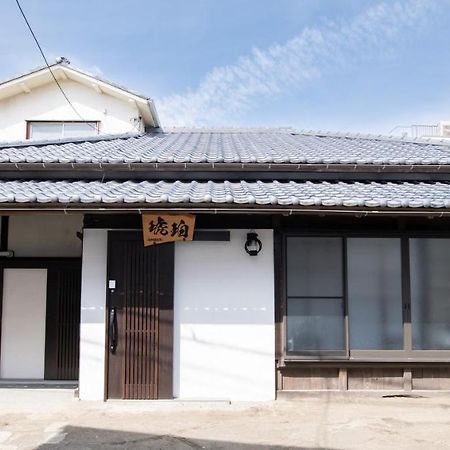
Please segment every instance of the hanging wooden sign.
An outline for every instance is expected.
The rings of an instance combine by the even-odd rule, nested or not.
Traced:
[[[193,239],[195,223],[195,215],[181,215],[159,214],[154,215],[146,214],[142,214],[144,247],[162,243],[178,241],[188,241]]]

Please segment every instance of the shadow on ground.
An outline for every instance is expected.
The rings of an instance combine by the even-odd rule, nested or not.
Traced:
[[[63,428],[60,432],[46,443],[40,445],[36,448],[42,450],[71,449],[95,450],[100,449],[127,449],[190,450],[210,449],[217,450],[290,450],[310,450],[319,449],[319,447],[310,447],[275,445],[265,444],[248,444],[236,442],[217,440],[196,439],[173,435],[159,435],[85,427],[78,427],[68,426]]]

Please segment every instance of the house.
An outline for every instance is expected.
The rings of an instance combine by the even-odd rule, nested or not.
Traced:
[[[0,245],[2,288],[0,375],[1,379],[78,380],[81,400],[130,399],[195,399],[264,400],[301,395],[306,391],[346,391],[375,390],[389,393],[450,391],[450,147],[447,143],[371,136],[299,132],[287,129],[158,129],[131,135],[103,135],[54,140],[0,144],[0,209],[2,221]],[[172,229],[177,234],[182,218],[195,217],[194,239],[144,246],[143,234],[166,239]]]
[[[153,101],[149,98],[97,76],[89,74],[72,66],[67,59],[62,58],[50,66],[50,70],[45,66],[0,83],[0,141],[18,141],[26,139],[33,139],[37,140],[83,136],[94,136],[98,134],[117,134],[139,132],[159,127],[159,121]],[[69,99],[70,104],[64,96]]]

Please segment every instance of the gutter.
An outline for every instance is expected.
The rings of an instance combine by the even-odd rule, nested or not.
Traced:
[[[6,213],[10,215],[16,213],[63,213],[67,214],[88,213],[133,213],[137,214],[148,213],[175,213],[214,214],[256,214],[292,216],[290,215],[311,215],[328,216],[332,215],[364,217],[372,216],[411,217],[424,217],[433,218],[450,217],[450,210],[407,208],[402,209],[388,208],[383,209],[333,208],[307,208],[277,207],[273,208],[254,206],[256,207],[241,207],[237,205],[233,207],[221,207],[175,206],[171,204],[160,204],[156,206],[150,206],[143,204],[132,206],[128,204],[121,206],[107,207],[103,204],[72,205],[68,204],[33,204],[26,206],[16,203],[2,203],[0,207],[0,213]]]
[[[372,181],[450,181],[450,165],[413,165],[409,166],[393,165],[381,165],[301,164],[273,164],[237,163],[81,163],[0,163],[0,180],[98,180],[107,181],[111,180],[194,181],[258,181],[272,181],[276,180],[285,182],[294,181],[359,181],[363,182]]]
[[[89,172],[93,171],[108,172],[143,172],[147,171],[158,172],[200,172],[204,171],[213,172],[286,172],[357,173],[450,173],[450,165],[426,165],[422,164],[404,165],[395,165],[385,164],[381,165],[369,164],[310,164],[278,163],[188,163],[166,162],[139,162],[95,163],[89,162],[85,163],[71,162],[66,163],[40,162],[9,162],[0,164],[0,172],[17,171],[71,171]]]

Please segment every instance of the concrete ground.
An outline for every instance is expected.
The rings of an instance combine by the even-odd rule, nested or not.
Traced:
[[[124,402],[92,403],[73,400],[71,390],[23,390],[2,388],[0,392],[0,449],[172,449],[177,450],[208,449],[245,450],[268,449],[427,449],[450,449],[450,397],[420,398],[385,398],[326,395],[299,400],[254,404],[155,402]]]

